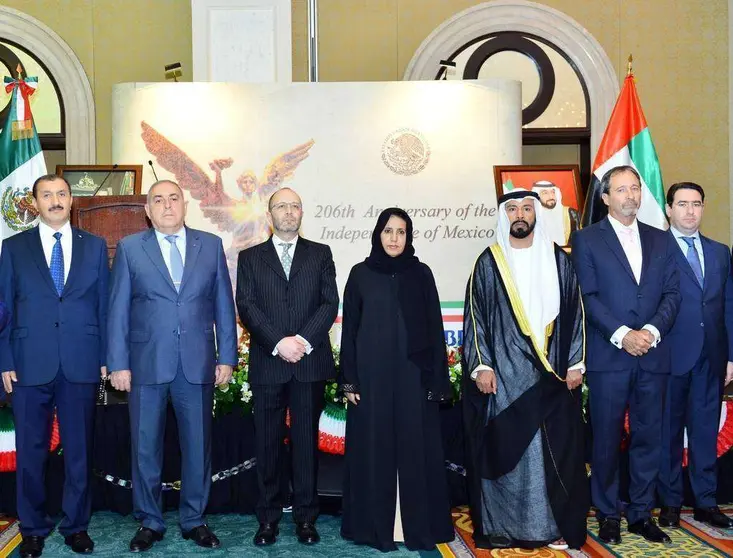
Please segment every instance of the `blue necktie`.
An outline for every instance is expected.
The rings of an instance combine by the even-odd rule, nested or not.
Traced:
[[[177,235],[169,235],[164,238],[171,244],[170,257],[170,271],[172,280],[177,291],[179,291],[183,273],[183,262],[181,254],[176,243]]]
[[[694,245],[695,238],[682,236],[681,238],[685,241],[688,246],[688,249],[686,254],[686,258],[692,269],[701,287],[703,286],[703,275],[701,262],[697,251]]]
[[[52,235],[56,240],[55,244],[53,245],[50,266],[50,273],[59,296],[62,294],[64,286],[64,258],[62,246],[60,240],[63,233],[57,232]]]

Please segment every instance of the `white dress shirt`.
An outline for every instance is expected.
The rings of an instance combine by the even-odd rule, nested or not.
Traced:
[[[295,250],[299,236],[297,235],[292,239],[288,241],[280,239],[276,234],[273,234],[271,238],[277,254],[278,260],[282,261],[282,257],[284,250],[283,244],[291,244],[289,251],[289,255],[294,259]],[[310,354],[313,349],[312,345],[304,338],[299,335],[294,336],[304,343],[306,347],[305,352],[306,354]],[[276,357],[278,353],[277,345],[271,354]]]
[[[641,275],[643,258],[641,243],[638,225],[638,221],[635,218],[630,226],[626,226],[608,214],[608,219],[617,236],[629,263],[637,283],[639,284]],[[630,327],[623,325],[616,330],[611,337],[610,342],[619,349],[623,348],[622,342],[627,333],[632,331]],[[650,331],[655,339],[651,347],[656,347],[660,340],[660,333],[654,325],[650,324],[646,324],[641,328]]]
[[[688,245],[683,239],[687,237],[695,239],[694,246],[699,258],[703,275],[705,274],[705,265],[704,252],[702,248],[699,231],[697,231],[693,234],[688,236],[677,230],[675,227],[671,226],[670,228],[685,258],[687,257]]]
[[[72,260],[73,232],[68,221],[57,231],[43,222],[39,221],[38,229],[46,262],[50,269],[53,248],[56,243],[56,239],[53,235],[57,232],[61,233],[60,243],[63,252],[64,266],[64,285],[68,279]]]
[[[171,276],[171,259],[170,255],[172,246],[170,242],[165,238],[170,235],[161,232],[156,229],[155,234],[166,266]],[[185,268],[186,252],[186,230],[183,226],[178,232],[174,233],[177,237],[176,241],[175,241],[181,255],[183,265]]]

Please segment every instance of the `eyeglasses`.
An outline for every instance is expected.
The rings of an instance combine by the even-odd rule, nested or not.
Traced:
[[[292,211],[297,212],[302,209],[302,204],[297,202],[285,203],[287,202],[282,202],[275,204],[271,209],[278,212],[286,211],[289,207]]]

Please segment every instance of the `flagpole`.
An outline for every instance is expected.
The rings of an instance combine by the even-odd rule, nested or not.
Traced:
[[[633,58],[632,54],[629,54],[627,64],[627,76],[632,75],[633,73],[632,66]]]

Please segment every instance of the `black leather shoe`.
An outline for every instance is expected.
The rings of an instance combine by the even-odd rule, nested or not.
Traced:
[[[218,548],[220,545],[220,541],[207,525],[203,524],[186,532],[182,532],[182,535],[185,540],[192,539],[198,546],[206,548]]]
[[[658,521],[660,526],[668,528],[675,528],[675,529],[680,527],[680,507],[661,506],[660,513]]]
[[[605,518],[603,519],[599,519],[599,537],[602,542],[610,545],[621,544],[620,523],[619,519],[613,518]]]
[[[276,538],[279,534],[279,528],[277,523],[260,523],[260,526],[253,539],[253,543],[258,546],[265,546],[274,544],[276,542]]]
[[[649,518],[628,525],[628,531],[641,536],[649,542],[666,544],[667,546],[672,544],[670,537],[659,528],[653,519]]]
[[[45,541],[44,537],[38,536],[24,536],[19,547],[19,553],[21,558],[37,558],[41,556],[44,548]]]
[[[300,543],[309,545],[318,543],[320,541],[320,537],[313,523],[308,522],[296,523],[296,533],[298,540]]]
[[[694,508],[694,519],[698,521],[706,523],[712,526],[725,529],[729,529],[733,528],[733,519],[723,514],[718,505],[710,508]]]
[[[94,548],[94,543],[91,539],[86,531],[81,531],[64,537],[66,545],[71,547],[72,551],[76,553],[85,554],[92,553]]]
[[[140,527],[131,541],[129,547],[131,552],[143,552],[149,550],[155,542],[161,541],[164,534],[146,527]]]

